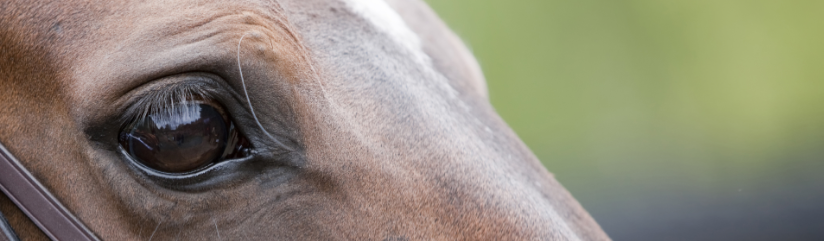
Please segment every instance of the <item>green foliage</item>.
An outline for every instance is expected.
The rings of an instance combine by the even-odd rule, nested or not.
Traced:
[[[824,1],[706,0],[532,0],[510,1],[473,0],[427,0],[430,4],[472,49],[486,74],[493,105],[552,173],[587,207],[608,205],[602,202],[626,199],[664,190],[690,190],[705,194],[758,185],[764,179],[782,179],[776,170],[811,159],[802,156],[816,155],[812,159],[821,159],[820,147],[824,140]]]

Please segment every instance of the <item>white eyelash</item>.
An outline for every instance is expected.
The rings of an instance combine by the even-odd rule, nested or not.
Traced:
[[[205,99],[206,93],[201,89],[196,87],[182,86],[172,87],[172,91],[161,90],[153,93],[149,96],[145,98],[135,106],[142,107],[134,121],[139,122],[145,121],[146,117],[151,117],[156,124],[158,128],[168,125],[174,129],[179,125],[190,123],[198,118],[200,113],[200,109],[199,105],[192,104],[192,100],[199,99]]]
[[[178,108],[170,108],[165,111],[160,113],[156,112],[149,114],[155,124],[157,129],[165,128],[169,128],[172,130],[176,130],[180,126],[195,122],[201,117],[201,108],[199,104],[189,102],[185,103],[180,103],[176,105]]]

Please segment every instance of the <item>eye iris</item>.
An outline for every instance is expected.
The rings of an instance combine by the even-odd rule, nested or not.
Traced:
[[[183,103],[164,113],[157,113],[151,114],[127,127],[121,134],[121,145],[136,159],[147,166],[161,171],[172,172],[181,172],[190,171],[216,160],[223,154],[229,137],[229,126],[220,112],[211,105],[199,103]]]

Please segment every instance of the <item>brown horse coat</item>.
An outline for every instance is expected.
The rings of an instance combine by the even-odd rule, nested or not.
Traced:
[[[609,240],[599,227],[496,114],[488,101],[485,83],[477,63],[461,42],[422,1],[341,0],[139,1],[52,1],[0,0],[0,140],[65,206],[103,240],[230,239],[369,240]],[[124,113],[136,101],[154,91],[183,83],[194,83],[216,93],[215,97],[254,146],[255,153],[248,158],[220,163],[199,174],[182,177],[155,175],[134,165],[120,152],[117,140]],[[46,238],[1,194],[0,208],[23,239]],[[244,83],[251,103],[246,102]]]

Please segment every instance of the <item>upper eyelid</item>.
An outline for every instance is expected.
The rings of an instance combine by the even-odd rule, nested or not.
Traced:
[[[216,86],[197,80],[200,78],[207,78],[209,77],[197,76],[191,80],[183,80],[179,82],[171,83],[162,83],[158,85],[149,86],[147,90],[139,90],[141,92],[130,98],[132,100],[125,104],[125,108],[122,112],[120,122],[124,126],[137,119],[143,117],[171,104],[175,104],[187,100],[187,98],[195,97],[210,102],[214,102],[223,106],[220,102],[217,93]]]

